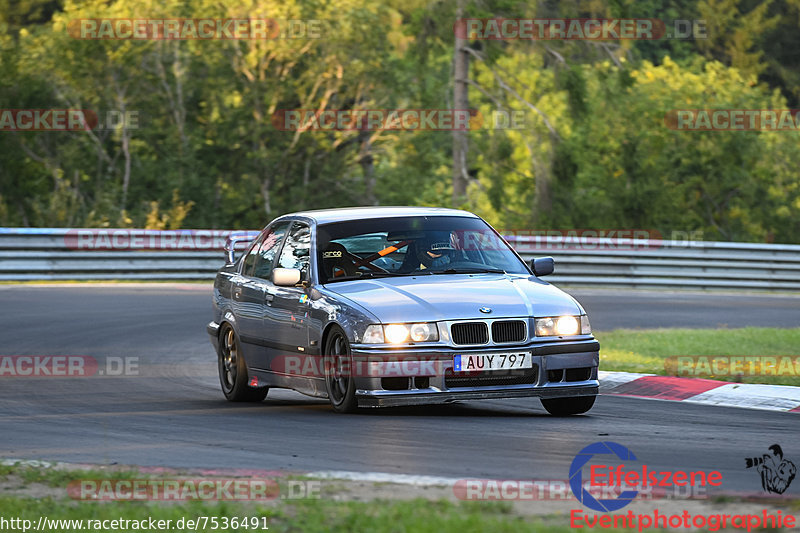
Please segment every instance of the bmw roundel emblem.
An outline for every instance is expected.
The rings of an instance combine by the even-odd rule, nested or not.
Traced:
[[[488,307],[482,307],[478,310],[481,312],[487,314],[492,312],[492,309]]]

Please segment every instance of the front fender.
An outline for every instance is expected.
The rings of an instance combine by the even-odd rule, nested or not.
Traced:
[[[379,319],[363,307],[340,295],[323,290],[317,290],[319,298],[314,301],[313,307],[320,313],[320,350],[324,350],[325,336],[332,325],[336,324],[342,328],[351,343],[359,343],[364,331],[369,324],[380,324]]]

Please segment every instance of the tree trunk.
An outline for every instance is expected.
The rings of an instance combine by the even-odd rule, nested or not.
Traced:
[[[452,186],[453,190],[452,199],[453,208],[461,205],[466,199],[467,185],[468,181],[467,174],[468,130],[461,130],[453,129],[453,167]],[[467,45],[467,41],[459,36],[459,32],[456,31],[453,63],[454,69],[454,95],[453,106],[454,110],[467,110],[469,106],[468,96],[469,54],[463,50]],[[464,0],[459,0],[455,19],[463,18],[463,10]]]
[[[365,182],[365,205],[378,205],[377,197],[375,191],[376,182],[374,172],[374,158],[371,151],[372,143],[372,137],[370,132],[362,132],[361,137],[362,137],[359,151],[358,162],[362,168]]]
[[[270,189],[271,185],[271,180],[268,176],[262,179],[261,187],[261,191],[264,211],[268,219],[271,219],[272,210]]]
[[[122,211],[126,211],[128,192],[130,183],[131,169],[131,162],[132,158],[130,150],[130,137],[129,128],[123,127],[121,132],[122,138],[122,149],[124,157],[124,169],[122,189]]]

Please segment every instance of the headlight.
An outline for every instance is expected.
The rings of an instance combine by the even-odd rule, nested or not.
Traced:
[[[363,337],[363,343],[368,344],[379,344],[383,343],[400,344],[410,342],[430,342],[439,340],[438,329],[436,323],[414,323],[410,324],[391,324],[383,326],[374,324],[367,327]]]
[[[580,330],[580,323],[574,316],[562,316],[557,319],[555,323],[555,330],[556,334],[562,336],[579,334]]]
[[[392,324],[384,327],[384,332],[387,343],[398,344],[405,342],[409,337],[409,329],[406,325],[400,324]]]
[[[538,318],[535,319],[535,326],[536,336],[568,336],[582,334],[591,334],[588,318],[584,315],[579,317],[573,316],[550,317]]]

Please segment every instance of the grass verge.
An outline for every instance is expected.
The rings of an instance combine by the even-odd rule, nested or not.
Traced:
[[[600,370],[675,375],[748,383],[758,383],[800,386],[800,328],[785,329],[752,327],[736,329],[658,329],[636,330],[623,329],[594,333],[601,345]],[[776,357],[776,367],[758,366],[745,360],[736,368],[730,359],[720,360],[721,364],[715,364],[714,358],[719,356],[762,357]],[[676,358],[686,356],[707,356],[706,360],[696,360],[696,365],[690,367],[688,362],[682,363]],[[721,373],[714,370],[727,369]]]
[[[123,502],[101,503],[80,503],[59,501],[48,498],[40,499],[9,497],[0,497],[0,515],[31,520],[31,524],[37,524],[40,516],[62,520],[110,520],[171,520],[172,531],[209,531],[332,532],[453,532],[528,532],[537,533],[570,531],[570,527],[557,525],[550,521],[509,515],[504,506],[494,503],[476,504],[457,504],[446,501],[410,500],[403,501],[337,502],[329,500],[301,501],[281,504],[278,509],[246,504],[192,502],[174,505],[163,505]],[[74,523],[48,529],[53,532],[79,531]],[[201,520],[200,527],[186,528],[186,520]],[[220,528],[214,530],[210,518],[215,517]],[[203,517],[208,517],[207,527],[202,527]],[[239,527],[233,527],[232,522],[235,517]],[[242,522],[247,522],[247,528],[241,527]]]
[[[139,473],[134,469],[95,470],[46,468],[17,465],[1,465],[0,473],[0,518],[17,521],[4,525],[1,529],[12,531],[36,531],[40,520],[45,520],[43,529],[50,532],[93,531],[173,531],[318,532],[484,532],[508,532],[557,533],[570,531],[567,517],[562,514],[533,517],[516,515],[512,504],[503,502],[454,502],[443,499],[433,500],[421,498],[400,500],[346,501],[322,491],[319,499],[277,499],[266,502],[206,501],[157,502],[83,501],[71,499],[66,488],[70,482],[82,479],[101,480],[165,478]],[[26,491],[39,490],[40,496],[20,495]],[[156,530],[149,526],[151,518],[154,524],[163,521]],[[283,494],[285,480],[278,480]],[[138,521],[138,525],[123,521]]]
[[[16,521],[0,525],[0,529],[11,531],[181,531],[310,532],[348,532],[437,533],[498,532],[565,533],[570,531],[571,509],[580,509],[580,504],[541,508],[547,501],[529,502],[456,501],[440,496],[425,498],[425,490],[417,490],[411,498],[398,497],[399,485],[395,485],[391,496],[358,501],[373,488],[362,488],[359,496],[349,495],[346,488],[337,493],[325,490],[319,491],[320,498],[277,498],[261,502],[235,501],[182,501],[169,503],[150,501],[90,501],[70,499],[66,486],[79,479],[103,480],[140,479],[162,480],[177,479],[198,480],[197,475],[190,472],[150,475],[128,467],[101,467],[88,469],[75,465],[65,465],[54,468],[4,464],[0,470],[0,520]],[[694,501],[694,514],[756,512],[765,504],[729,496],[725,501]],[[793,513],[800,508],[799,500],[786,500],[776,507]],[[277,478],[283,496],[286,482],[311,479],[302,475]],[[656,502],[668,506],[663,512],[674,514],[688,501],[671,508],[669,501]],[[599,520],[597,512],[583,510],[586,520]],[[611,532],[636,530],[602,527]],[[660,532],[664,529],[650,528],[646,531]],[[216,476],[203,479],[221,479]],[[770,505],[773,515],[776,508]]]

